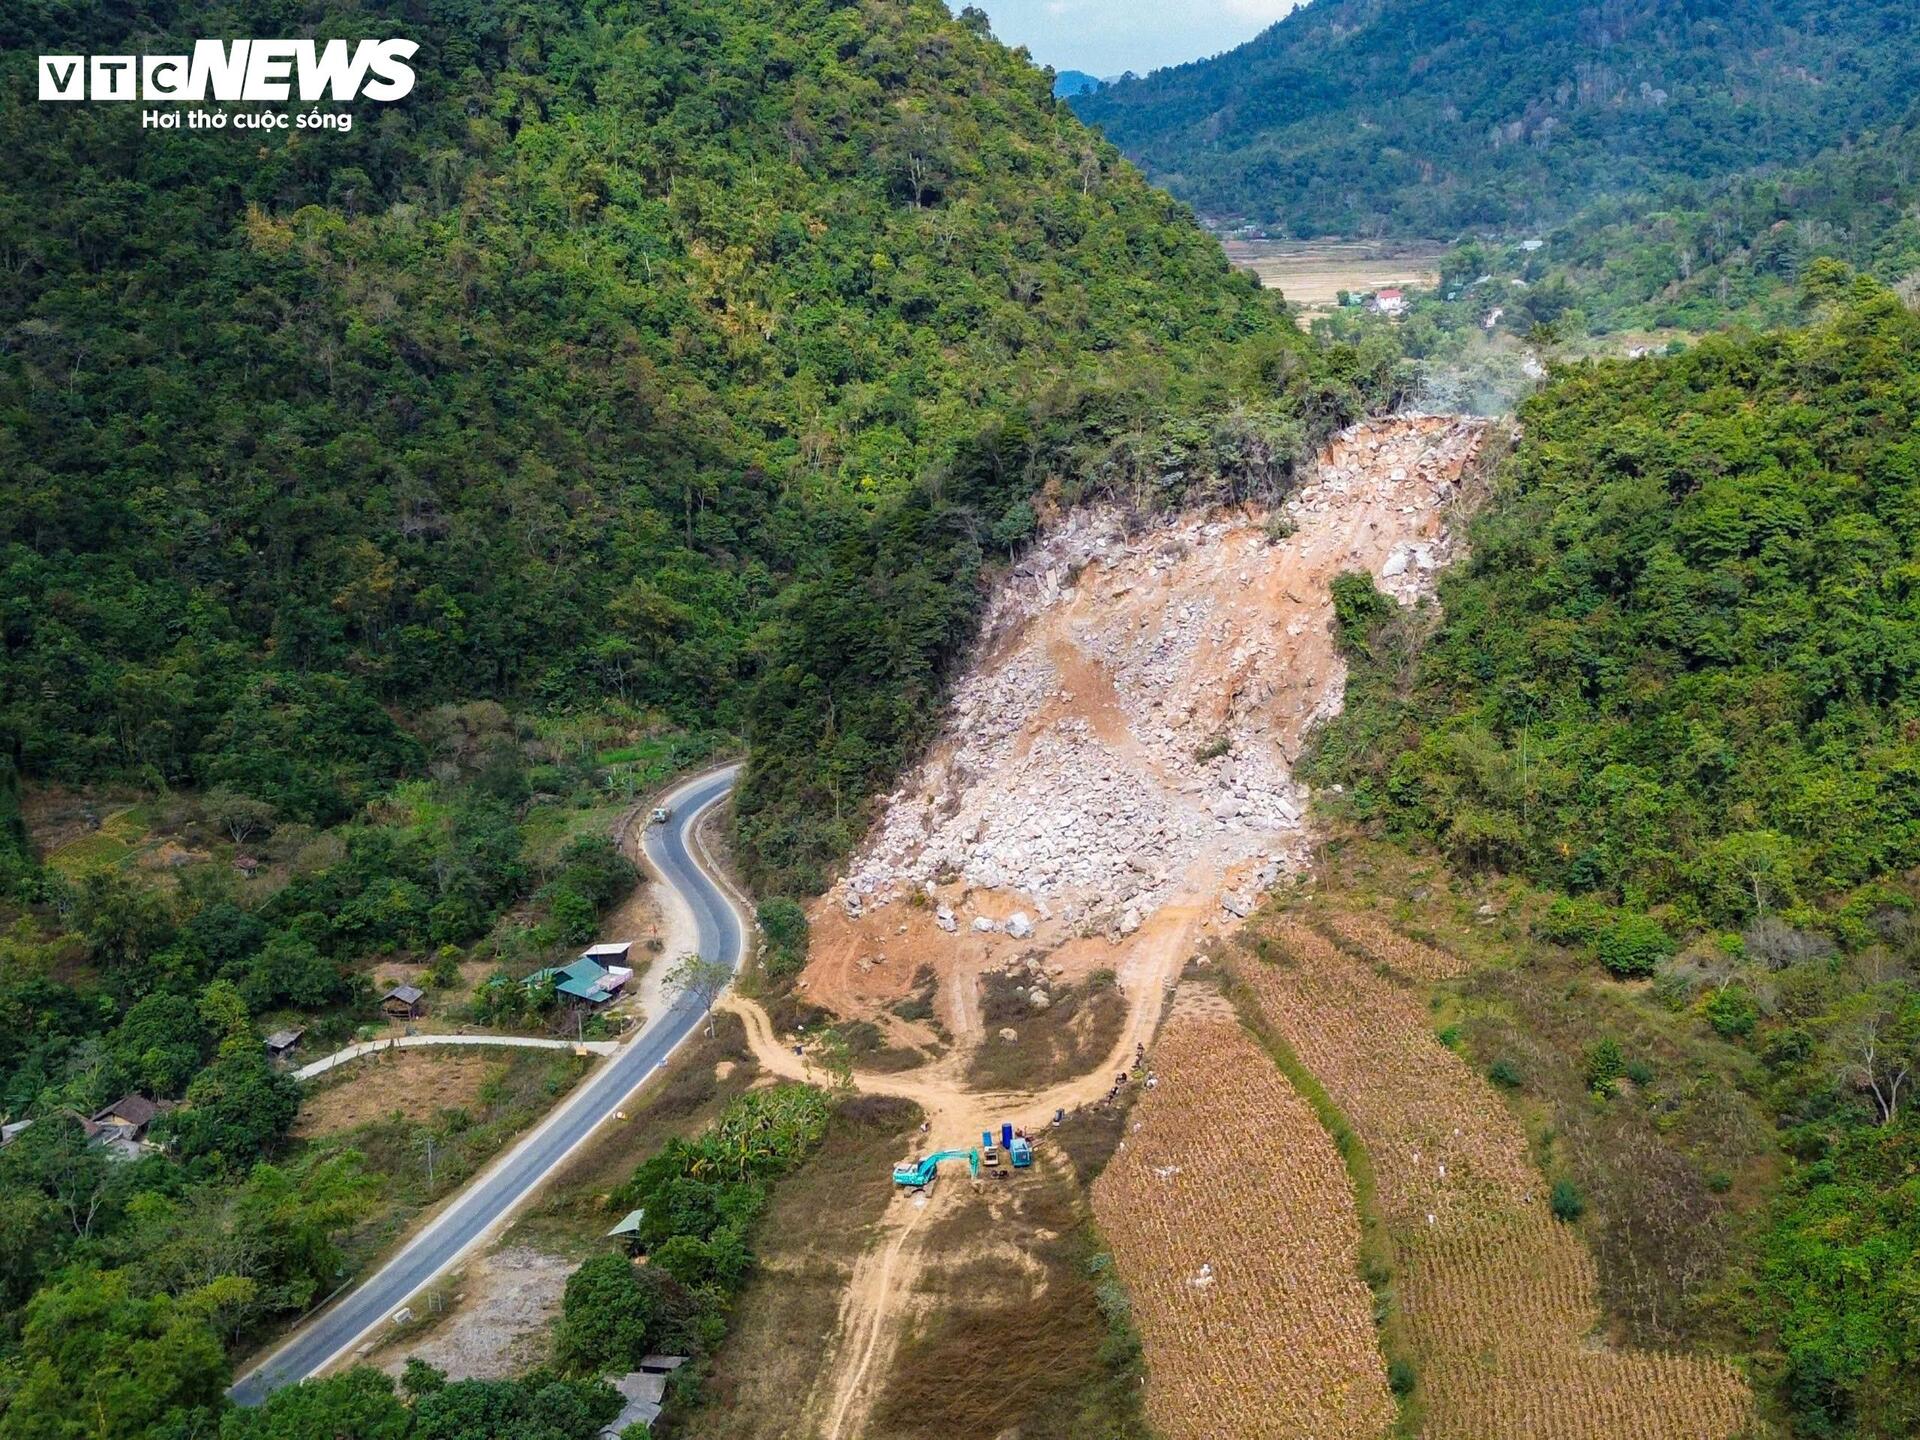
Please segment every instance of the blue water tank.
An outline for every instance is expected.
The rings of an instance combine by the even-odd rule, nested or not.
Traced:
[[[1001,1142],[1004,1147],[1011,1148],[1013,1137],[1013,1126],[1009,1123],[1003,1122],[1001,1129],[1002,1138]]]

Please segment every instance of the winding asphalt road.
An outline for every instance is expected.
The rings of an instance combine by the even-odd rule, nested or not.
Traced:
[[[705,1012],[692,997],[680,997],[586,1078],[542,1124],[473,1180],[463,1192],[366,1281],[305,1322],[275,1351],[241,1377],[229,1392],[240,1405],[258,1404],[274,1390],[317,1374],[348,1355],[373,1330],[490,1234],[668,1058],[677,1046],[703,1022]],[[667,825],[648,828],[643,842],[646,855],[664,883],[677,892],[693,913],[701,955],[720,959],[737,971],[744,954],[746,931],[740,914],[690,842],[693,828],[703,812],[722,801],[737,782],[739,766],[731,766],[688,781],[665,798],[673,813]]]

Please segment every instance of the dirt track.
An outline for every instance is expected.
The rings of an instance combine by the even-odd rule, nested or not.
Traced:
[[[959,1055],[905,1075],[854,1071],[853,1084],[859,1092],[909,1099],[925,1112],[929,1131],[923,1151],[968,1147],[986,1124],[1003,1120],[1042,1135],[1057,1108],[1071,1112],[1104,1099],[1116,1074],[1131,1068],[1138,1047],[1151,1041],[1163,1001],[1191,950],[1195,923],[1191,907],[1167,907],[1136,939],[1121,977],[1130,1005],[1121,1037],[1102,1065],[1071,1081],[1028,1093],[981,1094],[965,1087]],[[868,1250],[857,1263],[841,1308],[834,1345],[818,1391],[807,1406],[826,1440],[851,1440],[873,1400],[874,1382],[897,1344],[917,1265],[917,1242],[928,1220],[964,1195],[964,1181],[943,1177],[923,1200],[900,1197],[888,1211]],[[732,994],[723,1004],[743,1018],[750,1047],[763,1070],[788,1079],[817,1082],[820,1073],[774,1034],[765,1012],[752,1000]]]

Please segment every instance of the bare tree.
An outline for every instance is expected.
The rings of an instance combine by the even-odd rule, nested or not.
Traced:
[[[1907,985],[1897,983],[1858,997],[1847,1009],[1831,1040],[1844,1080],[1859,1091],[1873,1096],[1882,1126],[1897,1121],[1900,1104],[1920,1068],[1920,994]]]
[[[699,1002],[707,1020],[706,1033],[711,1036],[714,1030],[712,1016],[713,1006],[732,978],[732,970],[724,963],[690,952],[678,958],[666,976],[666,983],[679,993],[692,996]]]
[[[88,1237],[107,1196],[110,1175],[108,1159],[91,1142],[78,1115],[65,1113],[38,1118],[30,1129],[14,1142],[17,1163],[24,1176],[42,1189],[78,1237]]]

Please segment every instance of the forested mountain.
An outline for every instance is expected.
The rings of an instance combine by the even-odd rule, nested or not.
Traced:
[[[1905,113],[1920,77],[1920,13],[1904,0],[1736,0],[1732,4],[1635,0],[1564,4],[1546,0],[1313,0],[1244,46],[1221,56],[1122,81],[1074,101],[1076,109],[1163,183],[1204,212],[1248,216],[1298,235],[1387,233],[1449,239],[1465,231],[1514,231],[1560,220],[1598,197],[1798,160]]]
[[[1309,358],[1278,307],[1230,269],[1186,214],[1054,105],[1045,76],[934,3],[606,3],[73,5],[33,0],[0,16],[7,98],[0,116],[0,327],[6,670],[0,713],[5,749],[28,775],[233,786],[305,821],[334,821],[410,761],[397,713],[476,695],[563,708],[613,696],[757,736],[745,821],[756,861],[814,870],[928,716],[941,661],[964,637],[981,560],[1032,528],[1026,497],[1054,475],[1073,486],[1257,481],[1362,397]],[[32,52],[152,48],[191,35],[305,31],[418,37],[420,84],[402,104],[363,107],[355,130],[254,147],[233,135],[141,131],[137,107],[35,105]],[[1246,403],[1217,429],[1187,418]]]
[[[1745,173],[1711,184],[1673,186],[1657,195],[1609,198],[1548,235],[1546,246],[1517,267],[1520,277],[1611,328],[1666,327],[1707,330],[1738,320],[1757,325],[1791,324],[1801,319],[1802,280],[1818,260],[1837,260],[1890,286],[1912,287],[1920,273],[1920,127],[1910,115],[1904,122],[1864,134],[1799,166]],[[1454,274],[1506,273],[1495,258],[1483,254],[1462,256]]]

